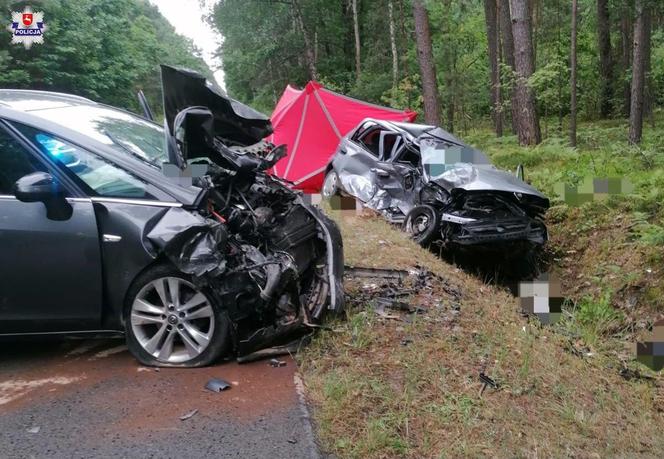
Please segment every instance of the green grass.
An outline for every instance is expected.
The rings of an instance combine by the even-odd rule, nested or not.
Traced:
[[[664,151],[664,113],[660,112],[655,115],[655,127],[646,124],[642,143],[636,147],[627,143],[628,124],[622,119],[580,123],[578,131],[578,147],[570,148],[566,132],[562,134],[550,129],[550,137],[534,148],[519,147],[515,136],[495,137],[489,130],[475,131],[465,136],[465,140],[488,153],[498,167],[515,170],[520,163],[525,166],[526,179],[550,197],[552,206],[547,216],[550,239],[551,269],[561,277],[565,289],[564,294],[577,303],[577,308],[566,323],[570,328],[568,332],[581,335],[588,346],[596,347],[610,335],[608,328],[616,329],[641,322],[664,310],[664,253]],[[565,199],[562,192],[566,187],[578,187],[579,191],[591,191],[592,178],[620,178],[624,187],[621,193],[598,196],[583,204]],[[626,303],[631,307],[622,312]]]
[[[402,314],[407,321],[381,318],[361,302],[346,312],[347,320],[330,323],[331,330],[320,330],[309,347],[297,356],[313,412],[317,434],[324,450],[339,458],[535,457],[644,456],[659,456],[664,453],[664,418],[654,400],[654,387],[637,381],[628,383],[619,377],[617,366],[599,358],[571,352],[568,343],[577,339],[520,316],[517,301],[505,292],[451,266],[404,238],[402,233],[378,217],[338,215],[344,237],[347,263],[406,269],[419,264],[443,277],[407,299],[411,305],[427,305],[432,309],[421,315]],[[612,296],[595,301],[591,295],[585,302],[577,301],[572,323],[580,336],[587,326],[587,340],[613,334]],[[364,284],[374,280],[346,279],[346,288],[349,299],[365,291]],[[459,314],[452,314],[449,306],[453,299],[443,288],[445,284],[462,292]],[[500,384],[499,390],[488,387],[480,397],[479,371],[483,371]],[[404,337],[412,341],[402,346]]]
[[[597,299],[590,297],[584,297],[578,302],[561,325],[574,334],[580,337],[584,342],[588,346],[595,351],[600,349],[612,335],[617,333],[624,324],[624,317],[622,313],[611,305],[611,293],[606,290],[601,298]]]

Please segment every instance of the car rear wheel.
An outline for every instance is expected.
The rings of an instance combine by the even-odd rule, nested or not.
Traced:
[[[143,364],[153,366],[192,367],[204,366],[212,363],[228,350],[230,333],[230,322],[224,311],[215,302],[210,295],[194,285],[189,277],[167,266],[159,266],[149,270],[138,278],[130,290],[125,311],[125,323],[128,347],[134,356]]]
[[[328,199],[335,195],[339,194],[339,179],[338,175],[334,170],[330,170],[325,177],[322,189],[322,194],[324,198]]]
[[[406,217],[404,225],[405,230],[416,242],[425,247],[429,246],[439,235],[440,221],[439,213],[431,206],[427,205],[421,205],[413,208]]]

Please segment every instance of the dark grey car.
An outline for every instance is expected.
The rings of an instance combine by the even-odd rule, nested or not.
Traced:
[[[342,139],[327,169],[322,192],[327,198],[340,191],[357,198],[367,206],[382,213],[389,221],[402,224],[419,243],[426,246],[436,241],[451,248],[468,248],[501,249],[521,245],[525,248],[542,245],[548,239],[543,216],[550,203],[544,195],[515,175],[495,168],[483,153],[467,145],[451,134],[434,126],[366,119]]]
[[[343,309],[341,240],[336,226],[278,180],[263,173],[272,157],[284,151],[264,143],[249,147],[271,131],[269,120],[217,91],[196,74],[164,67],[166,128],[134,114],[71,95],[36,91],[0,90],[0,335],[127,333],[128,347],[141,362],[152,365],[191,366],[205,365],[231,350],[243,354],[293,336],[294,332],[320,320],[326,311]]]

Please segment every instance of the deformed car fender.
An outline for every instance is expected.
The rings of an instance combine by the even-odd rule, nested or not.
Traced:
[[[345,309],[345,296],[343,288],[344,265],[343,246],[343,240],[339,229],[336,224],[323,214],[321,210],[304,202],[300,197],[299,204],[306,209],[316,220],[323,235],[326,242],[327,252],[327,260],[328,264],[331,268],[328,273],[330,289],[330,295],[328,309],[340,314]]]

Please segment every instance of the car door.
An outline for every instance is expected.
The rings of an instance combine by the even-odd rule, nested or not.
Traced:
[[[334,166],[339,176],[342,188],[347,192],[364,202],[369,201],[374,195],[377,189],[375,179],[375,171],[379,158],[381,133],[384,129],[372,122],[367,122],[349,139],[344,139],[340,148],[338,158],[335,162]]]
[[[102,302],[102,278],[100,244],[95,214],[90,199],[82,195],[75,185],[34,148],[0,120],[0,334],[76,331],[92,330],[100,327]],[[48,219],[45,204],[41,202],[21,202],[15,197],[13,187],[18,178],[36,172],[48,172],[66,189],[66,199],[72,208],[71,217],[61,220]]]
[[[386,160],[376,162],[374,173],[377,187],[387,193],[392,200],[392,207],[398,207],[404,215],[417,203],[420,177],[420,162],[419,155],[414,151],[395,139],[385,142],[385,148],[381,148],[381,157]],[[385,140],[390,139],[387,135]]]

